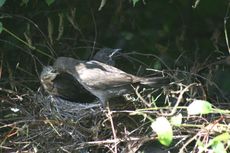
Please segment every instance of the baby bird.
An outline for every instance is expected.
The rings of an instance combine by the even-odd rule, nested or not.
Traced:
[[[80,84],[72,75],[68,73],[62,72],[61,73],[56,70],[51,66],[45,66],[42,71],[40,76],[40,80],[42,85],[44,89],[48,94],[62,98],[69,101],[80,103],[87,103],[94,102],[96,98],[94,95],[93,95]]]

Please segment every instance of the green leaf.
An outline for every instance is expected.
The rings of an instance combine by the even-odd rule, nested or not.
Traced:
[[[214,143],[216,144],[212,145],[212,149],[214,153],[227,153],[226,149],[225,148],[223,143],[221,142],[217,142],[219,143]]]
[[[0,6],[1,8],[4,4],[6,0],[0,0]]]
[[[45,0],[48,6],[49,6],[56,1],[54,0]]]
[[[208,114],[212,112],[213,111],[212,104],[211,105],[208,101],[200,100],[195,100],[188,106],[187,110],[189,115],[204,114]]]
[[[215,137],[210,141],[210,145],[223,141],[226,142],[229,140],[230,140],[230,134],[226,132],[227,133],[223,133]]]
[[[139,0],[132,0],[133,4],[134,7]]]
[[[171,120],[170,120],[172,125],[177,126],[179,126],[177,127],[181,126],[182,122],[182,114],[178,114],[178,115],[172,117]]]
[[[172,128],[168,120],[164,117],[160,117],[155,120],[157,121],[155,121],[151,124],[151,128],[157,133],[159,142],[163,145],[168,146],[171,144],[173,137],[173,133]]]
[[[3,25],[1,21],[0,23],[0,33],[2,33],[3,29]]]

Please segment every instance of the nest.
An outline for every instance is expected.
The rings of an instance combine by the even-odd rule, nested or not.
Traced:
[[[55,117],[56,119],[65,120],[71,119],[75,122],[77,122],[83,119],[88,117],[97,116],[97,114],[101,114],[102,112],[101,105],[99,101],[92,103],[80,103],[68,101],[58,97],[52,96],[43,96],[40,94],[41,95],[36,95],[37,101],[41,103],[42,107],[42,108],[39,113],[49,118]]]
[[[193,83],[186,85],[179,83],[173,83],[166,89],[162,90],[139,88],[134,89],[134,94],[126,96],[126,99],[120,98],[111,100],[108,107],[102,107],[99,101],[88,103],[80,103],[67,101],[57,97],[49,96],[39,92],[25,95],[20,95],[14,92],[5,94],[3,103],[8,105],[2,106],[2,109],[6,108],[10,108],[4,116],[1,128],[4,134],[1,143],[3,152],[78,152],[82,153],[109,152],[115,153],[116,152],[136,153],[151,150],[152,152],[171,151],[178,152],[188,150],[194,150],[194,142],[198,139],[193,139],[198,133],[200,142],[207,138],[210,138],[221,132],[212,129],[207,132],[202,127],[196,125],[207,125],[207,129],[213,123],[221,118],[221,114],[211,114],[204,117],[200,116],[195,116],[191,117],[186,115],[186,110],[179,108],[179,106],[186,106],[192,99],[205,99],[206,93],[202,85],[197,83]],[[157,142],[157,136],[151,128],[151,121],[147,118],[155,119],[160,116],[164,116],[167,118],[179,114],[183,114],[183,124],[191,124],[195,126],[187,127],[173,127],[174,139],[173,143],[169,148],[164,147]],[[225,132],[228,128],[223,129],[226,124],[219,124]],[[18,112],[12,112],[12,108],[19,108]]]
[[[53,96],[47,96],[42,93],[37,93],[32,96],[21,97],[24,99],[20,102],[22,106],[18,114],[18,118],[12,121],[8,124],[5,123],[5,127],[9,127],[16,130],[15,134],[8,133],[3,137],[8,137],[4,143],[5,149],[8,151],[14,151],[47,152],[106,152],[111,151],[112,153],[114,149],[118,152],[136,152],[143,143],[151,140],[157,135],[155,134],[151,136],[151,129],[149,128],[150,122],[143,120],[143,117],[139,115],[130,115],[130,113],[134,112],[136,108],[143,106],[143,103],[139,103],[140,99],[134,95],[127,95],[128,101],[120,97],[117,99],[113,99],[109,107],[103,108],[98,100],[92,103],[80,103],[72,102]]]

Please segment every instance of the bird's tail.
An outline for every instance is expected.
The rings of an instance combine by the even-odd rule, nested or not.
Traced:
[[[154,88],[158,88],[168,85],[170,83],[170,79],[167,77],[151,77],[149,78],[143,78],[140,80],[140,84],[149,86]]]

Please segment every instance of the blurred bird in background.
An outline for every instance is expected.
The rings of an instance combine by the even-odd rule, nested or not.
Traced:
[[[116,62],[115,64],[115,58],[117,55],[121,56],[124,54],[120,54],[121,49],[104,48],[103,48],[97,52],[94,56],[92,60],[95,60],[109,65],[114,66],[115,66]]]

